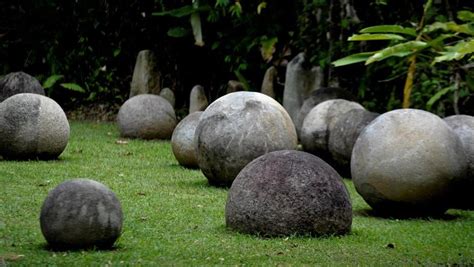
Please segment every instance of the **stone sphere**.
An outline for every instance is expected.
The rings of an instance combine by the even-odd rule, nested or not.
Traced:
[[[454,182],[467,174],[467,161],[460,139],[441,118],[429,112],[413,109],[403,109],[384,113],[371,122],[362,132],[357,140],[352,152],[351,165],[352,178],[356,189],[369,205],[377,212],[395,216],[423,216],[441,214],[447,209],[449,198]]]
[[[177,122],[174,110],[170,103],[162,97],[150,94],[141,94],[128,99],[121,107],[118,113],[117,120],[121,137],[148,139],[170,139]]]
[[[292,121],[285,109],[272,98],[258,92],[236,92],[225,95],[213,102],[203,113],[196,129],[194,142],[196,147],[199,166],[211,185],[229,186],[243,167],[257,157],[272,151],[287,149],[295,149],[297,145],[297,135]]]
[[[350,160],[353,148],[354,145],[359,135],[365,127],[380,114],[371,112],[364,109],[353,109],[343,114],[333,123],[329,129],[328,149],[331,155],[332,159],[336,162],[339,173],[346,177],[350,176]]]
[[[347,89],[328,87],[328,88],[324,87],[313,91],[309,97],[305,100],[297,115],[295,122],[295,126],[299,135],[300,133],[303,122],[307,115],[311,110],[312,108],[325,101],[333,99],[345,99],[351,101],[355,101],[355,97]]]
[[[466,115],[455,115],[444,118],[444,120],[458,136],[459,136],[466,154],[469,165],[468,174],[465,178],[459,181],[454,194],[455,198],[453,207],[474,210],[474,117]]]
[[[180,165],[190,168],[199,168],[194,143],[194,139],[195,131],[199,122],[202,112],[203,111],[198,111],[190,114],[183,119],[176,127],[173,133],[171,140],[172,150],[175,157]]]
[[[41,231],[50,246],[61,249],[98,247],[99,248],[110,248],[121,234],[123,217],[120,203],[113,192],[101,183],[88,179],[74,179],[62,183],[50,191],[43,204],[41,209],[40,220]]]
[[[291,235],[295,234],[324,235],[338,235],[350,232],[352,220],[352,209],[349,194],[339,174],[329,165],[319,158],[309,153],[298,151],[283,150],[269,153],[262,156],[249,163],[237,176],[229,191],[225,212],[226,225],[232,229],[245,233],[258,234],[266,236]]]
[[[326,160],[331,158],[328,151],[328,141],[330,124],[334,123],[340,116],[349,111],[355,109],[364,109],[360,104],[350,101],[342,99],[335,99],[322,102],[313,108],[308,114],[304,120],[301,130],[300,140],[304,151],[314,154],[323,158]]]
[[[23,72],[15,72],[5,75],[0,81],[0,102],[1,102],[13,95],[21,93],[33,93],[43,95],[45,95],[45,92],[38,80],[30,75]]]
[[[42,95],[27,93],[22,93],[13,96],[0,103],[0,154],[7,159],[16,159],[20,160],[31,159],[56,159],[65,149],[68,143],[70,128],[67,118],[63,110],[54,100]]]

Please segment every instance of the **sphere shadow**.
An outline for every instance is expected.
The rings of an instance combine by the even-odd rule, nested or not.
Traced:
[[[430,221],[434,220],[445,221],[453,221],[466,219],[466,216],[459,214],[451,214],[447,213],[439,214],[424,215],[408,214],[391,214],[382,212],[378,212],[372,209],[367,208],[363,209],[353,210],[353,216],[368,217],[391,220],[392,219],[404,219],[408,220],[410,219]]]

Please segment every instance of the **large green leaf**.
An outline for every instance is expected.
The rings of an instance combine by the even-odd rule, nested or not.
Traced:
[[[427,109],[430,110],[433,104],[437,102],[440,98],[451,91],[455,90],[454,89],[454,86],[449,86],[439,91],[434,95],[430,98],[426,105]]]
[[[463,21],[470,22],[474,22],[474,13],[467,10],[462,10],[457,13],[458,20],[459,19]]]
[[[65,77],[62,75],[51,75],[51,76],[47,78],[47,80],[43,83],[42,87],[45,89],[51,88],[56,82]]]
[[[433,60],[433,64],[444,61],[459,60],[463,58],[467,55],[474,53],[474,39],[470,39],[466,41],[463,41],[465,40],[459,42],[454,46],[450,46],[446,47],[446,51],[439,53],[442,55],[437,57]]]
[[[379,51],[372,56],[366,61],[366,65],[370,64],[374,62],[380,61],[393,56],[402,57],[408,56],[425,48],[429,46],[427,43],[420,41],[409,41],[407,42],[388,47],[384,49]]]
[[[363,62],[364,62],[369,58],[376,52],[362,52],[364,53],[359,53],[348,56],[337,60],[332,62],[332,64],[336,67],[343,66],[356,63]]]
[[[73,83],[61,83],[60,85],[64,88],[68,89],[72,91],[81,92],[79,93],[84,93],[86,92],[80,85]]]
[[[211,6],[207,5],[201,6],[197,7],[197,8],[192,5],[188,5],[183,7],[175,9],[169,11],[157,12],[152,13],[153,16],[170,16],[179,18],[187,16],[197,12],[205,11],[209,11]]]
[[[427,25],[423,30],[423,31],[428,33],[434,31],[439,30],[456,32],[457,33],[462,33],[472,35],[474,35],[474,23],[461,24],[457,24],[456,22],[451,21],[449,22],[436,22],[430,25]]]
[[[405,38],[403,36],[394,34],[355,34],[348,38],[348,41],[361,41],[380,40],[405,40]]]
[[[180,38],[185,36],[188,35],[189,31],[186,29],[182,27],[175,27],[170,29],[169,29],[167,33],[168,36],[176,38]]]
[[[406,28],[399,25],[376,25],[378,26],[373,26],[366,28],[363,29],[359,32],[364,33],[397,33],[406,34],[415,37],[417,36],[416,29],[414,28]]]

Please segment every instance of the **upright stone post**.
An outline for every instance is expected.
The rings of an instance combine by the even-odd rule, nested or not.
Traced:
[[[160,91],[160,74],[157,69],[157,65],[156,58],[153,52],[149,50],[144,50],[139,52],[134,69],[131,85],[130,94],[129,98],[141,94],[153,94],[158,95]]]
[[[190,114],[197,111],[202,111],[206,109],[208,105],[208,100],[205,93],[204,89],[201,85],[197,85],[192,88],[190,95],[190,101],[189,114]]]

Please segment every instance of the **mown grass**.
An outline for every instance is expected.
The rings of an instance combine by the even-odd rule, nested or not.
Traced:
[[[351,181],[345,180],[351,194],[354,212],[352,233],[346,236],[325,238],[295,237],[267,239],[233,232],[225,228],[224,211],[227,194],[227,189],[210,187],[200,171],[186,169],[179,166],[172,155],[170,143],[166,141],[149,141],[131,140],[126,144],[117,143],[118,135],[114,124],[99,124],[87,122],[71,122],[72,132],[69,144],[59,161],[0,162],[0,265],[51,266],[79,266],[98,265],[102,266],[137,265],[149,266],[228,265],[332,265],[474,265],[474,211],[451,210],[441,218],[397,220],[371,216],[369,207],[357,194]],[[49,190],[65,180],[79,177],[92,178],[103,183],[113,190],[121,201],[125,218],[123,232],[114,249],[105,251],[79,251],[55,252],[47,249],[39,224],[40,208]]]

